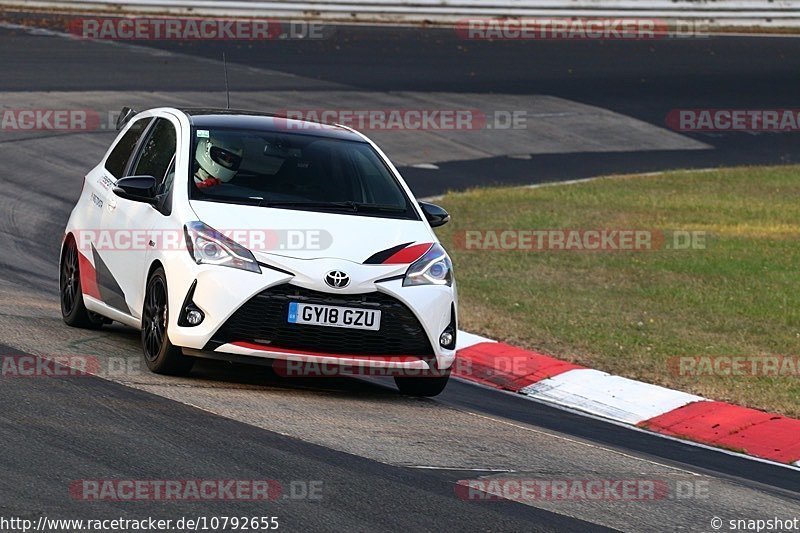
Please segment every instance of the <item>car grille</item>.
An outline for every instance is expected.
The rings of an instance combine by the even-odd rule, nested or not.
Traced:
[[[432,347],[420,323],[408,307],[394,297],[378,292],[354,295],[343,295],[319,292],[287,284],[283,284],[266,290],[253,297],[235,312],[213,337],[207,349],[212,349],[222,344],[237,341],[249,341],[281,348],[340,354],[375,355],[408,355],[426,357],[434,356]],[[305,303],[381,310],[381,330],[375,331],[288,323],[288,304],[293,301]]]

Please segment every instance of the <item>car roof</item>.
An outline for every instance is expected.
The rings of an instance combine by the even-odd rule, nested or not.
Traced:
[[[183,108],[179,110],[187,115],[192,126],[199,128],[226,128],[302,134],[353,141],[366,142],[361,136],[344,127],[312,121],[285,118],[281,115],[252,111],[229,109],[201,108]]]

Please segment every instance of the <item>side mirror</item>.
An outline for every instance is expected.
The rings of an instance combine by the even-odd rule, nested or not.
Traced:
[[[424,202],[418,202],[427,220],[432,227],[437,227],[442,226],[451,220],[448,212],[440,206]]]
[[[117,181],[113,191],[117,196],[128,200],[154,204],[156,201],[156,194],[157,180],[152,176],[131,176],[122,178]]]
[[[116,125],[116,130],[119,131],[129,122],[131,118],[137,114],[137,112],[129,107],[125,106],[127,107],[123,107],[120,113],[117,118]]]

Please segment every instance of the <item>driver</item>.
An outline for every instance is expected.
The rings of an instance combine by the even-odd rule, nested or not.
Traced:
[[[235,176],[241,164],[243,153],[243,147],[241,142],[238,138],[211,133],[209,137],[199,139],[195,155],[197,167],[194,177],[195,184],[198,188],[205,189],[216,187],[222,183],[227,183]]]

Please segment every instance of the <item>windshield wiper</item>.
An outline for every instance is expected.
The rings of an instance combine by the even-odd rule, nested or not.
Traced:
[[[402,213],[407,211],[407,208],[395,205],[380,204],[376,204],[357,202],[349,202],[353,204],[358,211],[373,212],[389,212]]]
[[[246,197],[227,196],[210,194],[206,192],[203,192],[201,197],[191,199],[196,200],[216,202],[236,204],[240,205],[244,202],[247,205],[259,206],[260,198]]]
[[[352,201],[336,202],[293,201],[276,201],[262,200],[258,205],[264,207],[291,207],[327,209],[342,209],[354,212],[405,212],[406,208],[392,205],[372,204]]]
[[[329,209],[344,209],[355,212],[358,209],[350,202],[326,202],[304,201],[278,201],[262,200],[257,204],[262,207],[291,207]]]

